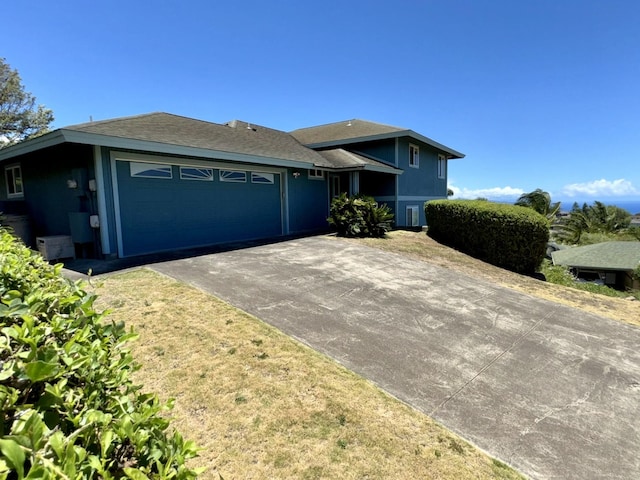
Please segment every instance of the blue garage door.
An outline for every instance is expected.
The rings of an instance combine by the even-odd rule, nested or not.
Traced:
[[[275,237],[282,234],[280,174],[254,171],[225,170],[217,168],[196,167],[116,161],[119,197],[120,233],[123,255],[128,256],[243,240]]]

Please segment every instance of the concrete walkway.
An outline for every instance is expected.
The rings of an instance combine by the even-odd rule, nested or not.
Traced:
[[[322,352],[430,416],[494,456],[536,479],[640,479],[640,329],[528,296],[416,260],[328,237],[315,237],[155,264],[151,268],[203,289],[260,318],[315,349]]]

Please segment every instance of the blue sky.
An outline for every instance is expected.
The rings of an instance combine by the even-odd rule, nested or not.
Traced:
[[[466,159],[450,162],[449,182],[458,197],[510,200],[537,187],[549,191],[555,201],[640,200],[640,2],[633,0],[538,0],[526,2],[509,0],[321,0],[287,0],[223,2],[199,0],[135,2],[121,1],[38,0],[11,4],[12,22],[3,22],[1,56],[20,73],[26,88],[55,113],[54,127],[156,111],[163,111],[220,123],[236,118],[283,130],[358,118],[409,128],[466,154]]]

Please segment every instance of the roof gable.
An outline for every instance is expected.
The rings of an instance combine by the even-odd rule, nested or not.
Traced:
[[[353,119],[329,124],[298,129],[290,132],[299,142],[312,148],[320,148],[332,146],[339,146],[366,141],[406,137],[423,142],[447,154],[452,158],[464,158],[463,154],[441,144],[412,130],[358,119]]]

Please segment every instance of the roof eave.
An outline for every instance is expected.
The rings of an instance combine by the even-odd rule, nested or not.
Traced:
[[[257,163],[270,166],[300,168],[309,168],[314,166],[311,162],[293,160],[230,152],[149,141],[89,133],[66,129],[60,129],[40,137],[6,148],[11,149],[10,156],[3,155],[4,150],[0,150],[0,161],[66,142],[81,144],[102,146],[112,148],[134,150],[211,159],[229,160],[250,163]]]
[[[412,130],[399,130],[401,131],[390,132],[379,134],[352,138],[305,144],[309,148],[315,149],[366,142],[373,141],[393,139],[403,137],[409,137],[427,144],[448,154],[450,159],[457,159],[464,158],[465,154],[454,150],[429,138],[417,133]]]
[[[386,173],[396,175],[401,175],[405,172],[403,170],[390,167],[371,165],[365,165],[349,166],[339,167],[335,167],[320,165],[316,165],[316,168],[332,172],[364,171],[369,171],[382,173]]]
[[[63,131],[58,129],[38,137],[23,141],[0,150],[0,162],[7,160],[39,150],[60,144],[66,141]]]

